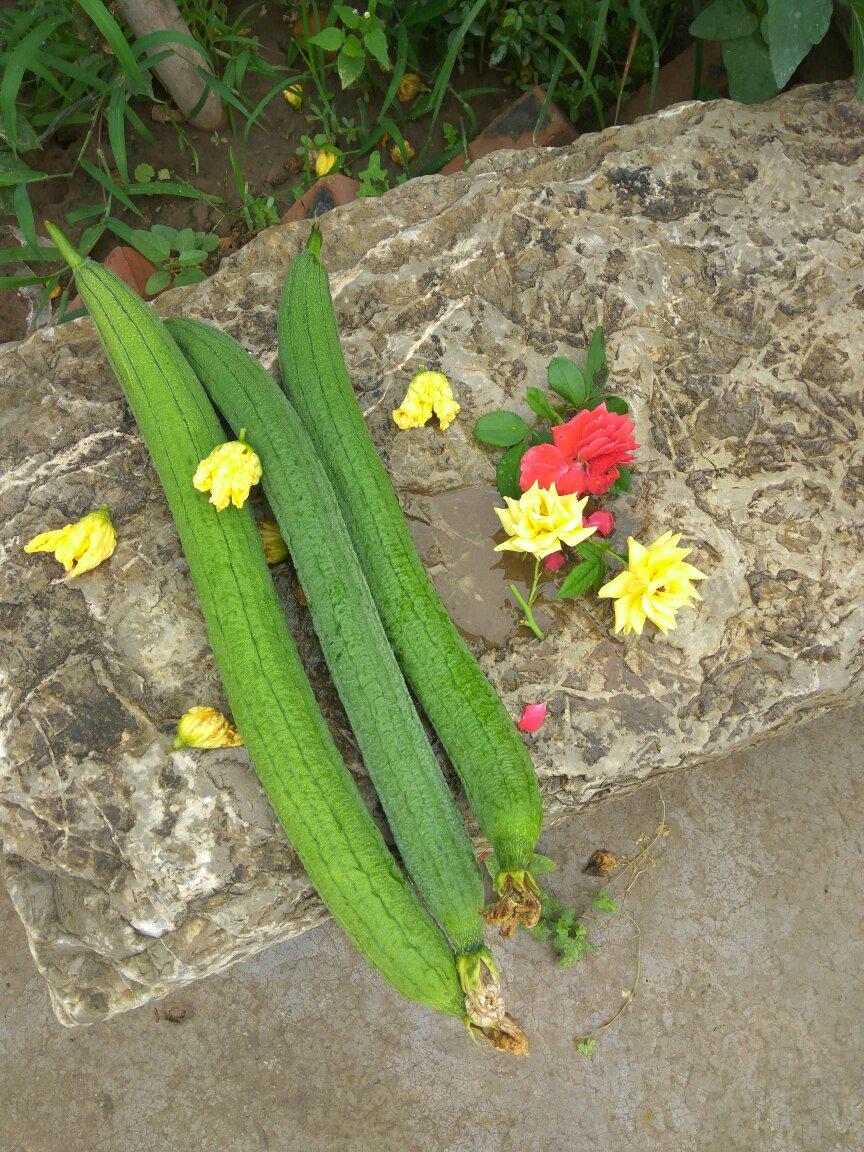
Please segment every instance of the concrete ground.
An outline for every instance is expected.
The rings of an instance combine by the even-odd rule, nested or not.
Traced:
[[[94,1028],[68,1031],[56,1024],[8,900],[0,908],[0,1150],[11,1152],[502,1152],[609,1150],[615,1152],[842,1152],[864,1148],[862,866],[862,707],[806,727],[753,753],[666,782],[662,788],[668,834],[658,839],[620,914],[593,930],[599,951],[574,970],[557,970],[544,948],[528,937],[501,949],[512,1007],[532,1036],[534,1053],[522,1063],[470,1045],[457,1023],[437,1019],[391,994],[354,958],[334,928],[320,929],[157,1004]],[[581,874],[582,864],[598,846],[632,857],[648,844],[662,812],[657,788],[652,787],[554,830],[541,847],[560,861],[553,889],[582,909],[600,883]],[[632,1003],[598,1040],[593,1061],[576,1051],[575,1040],[618,1010],[635,978],[638,927],[642,966]]]

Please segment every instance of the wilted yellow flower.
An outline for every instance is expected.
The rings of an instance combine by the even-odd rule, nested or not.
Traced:
[[[258,521],[258,527],[262,542],[266,560],[269,565],[274,565],[286,559],[289,554],[287,546],[280,532],[279,526],[275,522],[269,521]]]
[[[331,149],[323,148],[318,151],[315,162],[315,168],[316,174],[319,178],[324,176],[330,172],[337,163],[339,158],[337,153]]]
[[[597,530],[592,526],[584,526],[582,514],[589,497],[579,498],[576,494],[560,496],[554,484],[548,488],[540,488],[536,482],[517,500],[505,496],[506,509],[494,509],[510,539],[496,546],[496,551],[508,550],[531,554],[540,559],[560,550],[562,543],[572,547],[591,536]]]
[[[399,429],[419,428],[424,426],[433,414],[438,418],[442,430],[446,430],[453,421],[460,410],[460,405],[455,399],[449,382],[443,373],[435,371],[419,371],[412,379],[400,407],[393,411],[392,416]]]
[[[242,508],[249,495],[251,487],[261,479],[262,471],[260,460],[250,446],[241,440],[222,443],[200,462],[193,478],[193,485],[198,491],[211,493],[210,501],[219,512],[232,503],[238,508]]]
[[[641,636],[646,619],[651,620],[664,635],[676,626],[676,613],[681,608],[690,606],[701,597],[692,582],[706,579],[705,574],[683,560],[692,550],[677,547],[682,535],[666,532],[647,548],[630,536],[628,540],[628,567],[599,589],[598,596],[615,600],[615,633],[622,631],[626,635],[633,631]]]
[[[390,149],[390,157],[394,164],[401,167],[406,163],[405,156],[407,156],[408,163],[415,157],[416,153],[414,148],[408,139],[403,139],[403,146],[395,145]],[[405,155],[403,156],[403,147]]]
[[[301,108],[303,100],[303,89],[301,83],[296,83],[291,85],[282,92],[283,96],[290,106],[298,110]]]
[[[425,88],[420,76],[414,73],[406,73],[400,82],[397,89],[397,97],[400,102],[405,103],[409,102],[415,98]]]
[[[244,742],[234,727],[220,711],[209,707],[197,706],[190,709],[180,718],[172,748],[175,750],[185,746],[208,749],[243,746]]]
[[[71,579],[96,567],[113,554],[116,546],[116,534],[107,506],[85,516],[74,524],[70,524],[60,529],[43,532],[32,539],[23,547],[26,553],[52,552],[68,573],[67,579]]]

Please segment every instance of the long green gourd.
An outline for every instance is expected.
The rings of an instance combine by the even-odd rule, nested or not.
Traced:
[[[514,724],[451,620],[418,556],[391,481],[379,457],[354,394],[341,351],[326,269],[320,258],[321,234],[314,225],[307,247],[292,264],[285,281],[278,317],[278,344],[283,386],[312,438],[333,482],[349,531],[387,633],[406,678],[436,730],[464,786],[474,812],[495,853],[498,868],[493,882],[500,899],[486,917],[509,936],[519,924],[534,925],[540,913],[539,891],[529,869],[541,825],[540,793],[532,762]]]
[[[451,947],[408,885],[383,840],[333,742],[301,664],[277,598],[251,510],[229,507],[219,513],[191,483],[197,464],[225,439],[221,427],[203,388],[154,311],[112,273],[77,254],[62,234],[48,226],[56,245],[75,272],[78,290],[93,320],[110,363],[123,388],[162,483],[188,563],[233,716],[266,793],[321,898],[362,955],[404,996],[468,1021]]]
[[[176,317],[165,324],[215,405],[238,436],[245,429],[246,439],[262,461],[264,491],[293,559],[327,663],[404,862],[422,898],[455,947],[457,965],[468,1002],[489,1015],[495,1002],[504,1023],[495,962],[483,942],[483,883],[474,852],[386,636],[327,474],[299,417],[271,375],[234,338],[206,324]]]

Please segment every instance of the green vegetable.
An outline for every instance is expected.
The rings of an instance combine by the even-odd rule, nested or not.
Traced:
[[[325,267],[319,258],[320,234],[314,227],[309,244],[288,271],[279,312],[278,339],[283,385],[312,438],[333,482],[348,528],[388,636],[405,675],[436,730],[461,779],[479,823],[501,864],[494,883],[501,898],[489,917],[509,934],[520,923],[534,923],[539,913],[539,898],[528,867],[542,822],[539,789],[531,761],[514,724],[449,617],[416,552],[394,490],[368,432],[343,361]]]
[[[192,320],[168,320],[169,330],[212,399],[236,434],[245,427],[248,442],[262,461],[264,491],[294,561],[330,671],[405,864],[428,907],[460,952],[477,950],[483,943],[483,881],[470,841],[413,704],[383,628],[326,473],[300,419],[272,377],[231,336]]]
[[[155,313],[109,271],[80,257],[57,230],[48,228],[56,244],[75,271],[78,289],[96,326],[111,365],[124,390],[160,478],[181,539],[236,726],[246,742],[253,767],[320,896],[361,953],[398,991],[443,1013],[465,1018],[463,997],[451,949],[444,936],[420,904],[388,850],[332,740],[301,665],[275,593],[251,510],[230,507],[217,513],[205,495],[193,489],[192,478],[198,462],[224,440],[220,424],[198,380]]]

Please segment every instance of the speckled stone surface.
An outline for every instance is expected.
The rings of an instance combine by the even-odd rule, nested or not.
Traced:
[[[325,219],[326,252],[351,374],[433,576],[514,716],[525,702],[548,699],[551,716],[532,744],[550,820],[656,776],[725,754],[862,693],[864,534],[861,350],[864,339],[864,111],[847,84],[797,90],[766,106],[684,105],[556,152],[496,153],[461,175],[415,181],[377,201],[357,201]],[[8,886],[61,1021],[78,1024],[104,1018],[241,959],[320,921],[324,916],[258,788],[243,752],[167,755],[173,721],[191,703],[223,701],[175,534],[142,445],[87,320],[43,332],[1,352],[2,686],[0,817]],[[642,450],[634,492],[616,503],[620,528],[648,537],[676,527],[694,544],[707,581],[704,604],[669,638],[613,639],[608,604],[544,607],[549,636],[541,646],[518,630],[505,585],[515,570],[491,556],[494,460],[470,438],[475,416],[503,403],[518,407],[526,384],[541,384],[551,354],[580,354],[598,321],[606,325],[613,386],[631,400]],[[162,298],[159,309],[214,320],[272,364],[278,291],[286,265],[306,239],[307,223],[267,230],[204,284]],[[51,559],[23,556],[19,545],[40,528],[65,522],[104,502],[111,505],[121,540],[112,562],[73,584],[60,584]],[[398,433],[388,416],[419,363],[446,370],[465,409],[451,431]],[[351,767],[361,770],[286,570],[277,577],[302,653]]]

